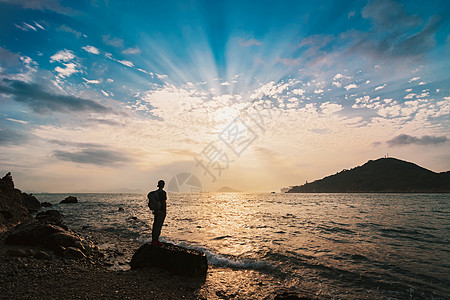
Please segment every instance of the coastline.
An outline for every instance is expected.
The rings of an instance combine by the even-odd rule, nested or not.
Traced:
[[[8,253],[20,249],[35,252],[46,249],[37,247],[5,245],[4,241],[6,233],[0,234],[0,293],[4,299],[311,299],[318,300],[335,298],[348,299],[385,299],[386,295],[378,292],[370,293],[349,289],[343,294],[335,294],[334,288],[325,286],[319,291],[299,279],[282,289],[273,285],[273,277],[255,270],[226,268],[209,264],[207,278],[193,278],[175,275],[158,268],[148,268],[132,270],[127,266],[134,252],[140,247],[140,242],[122,237],[116,234],[81,230],[76,233],[99,247],[100,256],[90,256],[83,259],[65,259],[54,255],[49,251],[50,259],[36,259],[32,255],[23,257]]]

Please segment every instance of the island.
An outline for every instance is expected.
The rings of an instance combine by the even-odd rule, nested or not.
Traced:
[[[394,158],[381,158],[376,160],[370,160],[363,165],[349,170],[345,169],[333,175],[328,176],[318,180],[298,186],[294,186],[286,192],[291,193],[450,193],[450,171],[437,173],[419,166],[413,163]]]

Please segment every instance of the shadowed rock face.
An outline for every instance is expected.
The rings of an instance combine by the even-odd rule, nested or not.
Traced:
[[[154,246],[156,245],[146,244],[142,245],[134,254],[130,263],[131,268],[135,269],[147,267],[157,267],[168,271],[174,274],[188,276],[197,276],[199,277],[206,276],[208,266],[205,254],[199,251],[187,249],[182,247],[167,243],[164,243],[162,247]]]
[[[5,231],[20,223],[25,222],[30,222],[32,219],[27,208],[24,204],[23,199],[24,195],[29,196],[19,190],[14,188],[14,184],[10,172],[0,179],[0,232]]]

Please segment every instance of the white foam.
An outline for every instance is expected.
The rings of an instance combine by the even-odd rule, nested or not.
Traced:
[[[185,242],[180,242],[168,241],[163,238],[160,238],[160,241],[169,243],[189,249],[193,250],[197,250],[202,252],[206,255],[208,263],[216,266],[233,268],[244,269],[260,269],[271,268],[271,265],[267,262],[251,260],[252,259],[239,260],[230,258],[223,255],[217,254],[206,248],[199,245],[188,244]],[[150,243],[152,239],[150,238],[139,237],[136,241],[143,243]]]
[[[216,266],[225,267],[244,269],[259,269],[270,268],[270,264],[262,261],[257,261],[249,259],[241,260],[234,259],[218,254],[214,253],[211,251],[201,246],[188,244],[184,242],[174,243],[175,245],[182,246],[188,249],[197,250],[203,252],[206,256],[209,263]]]

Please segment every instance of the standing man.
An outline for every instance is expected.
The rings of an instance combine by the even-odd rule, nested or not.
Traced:
[[[166,183],[162,180],[159,180],[157,186],[158,190],[149,193],[148,196],[149,200],[154,195],[159,203],[159,208],[153,210],[154,220],[152,230],[152,240],[151,245],[163,246],[163,243],[159,242],[159,237],[161,233],[162,226],[166,216],[166,206],[167,194],[163,189]]]

